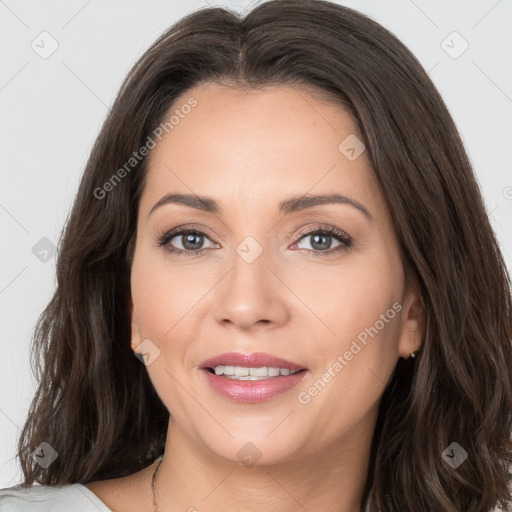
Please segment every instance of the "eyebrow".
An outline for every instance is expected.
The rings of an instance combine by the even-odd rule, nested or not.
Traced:
[[[355,200],[340,194],[334,194],[311,195],[299,196],[294,196],[280,202],[279,205],[279,211],[285,215],[316,206],[330,204],[348,204],[360,210],[368,219],[372,220],[373,218],[369,212],[362,204]],[[221,211],[219,204],[211,197],[189,194],[169,193],[161,198],[151,209],[148,216],[161,206],[168,204],[181,204],[208,213],[219,214]]]

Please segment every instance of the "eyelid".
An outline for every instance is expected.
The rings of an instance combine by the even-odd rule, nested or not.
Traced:
[[[341,229],[331,225],[321,224],[315,225],[317,226],[301,229],[297,234],[297,236],[302,237],[306,235],[310,235],[317,232],[321,232],[325,231],[330,233],[335,234],[340,237],[347,241],[351,240],[353,238],[347,233]]]
[[[158,232],[156,236],[156,240],[160,240],[164,237],[171,237],[175,235],[180,234],[184,231],[196,231],[202,234],[206,235],[210,238],[215,238],[215,236],[207,227],[192,224],[184,223],[186,224],[181,224],[170,229],[164,229]]]

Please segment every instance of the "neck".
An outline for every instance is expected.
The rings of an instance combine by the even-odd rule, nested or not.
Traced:
[[[155,481],[156,498],[159,512],[187,511],[192,512],[233,512],[241,510],[266,511],[271,503],[273,512],[295,512],[299,510],[321,510],[325,512],[362,512],[361,505],[364,485],[366,480],[373,426],[367,433],[362,425],[358,425],[334,446],[324,446],[313,455],[270,465],[257,465],[249,466],[217,456],[195,441],[175,423],[171,417],[167,434],[166,450]]]

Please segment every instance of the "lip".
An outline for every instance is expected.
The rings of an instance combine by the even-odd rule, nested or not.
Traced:
[[[205,368],[199,371],[213,390],[221,396],[231,401],[249,404],[250,403],[257,403],[269,400],[285,392],[290,390],[299,384],[309,372],[306,370],[287,376],[279,376],[257,381],[240,381],[227,378],[229,377],[215,375]]]
[[[266,401],[290,390],[299,384],[309,372],[307,368],[296,363],[265,353],[259,353],[245,354],[232,352],[223,354],[207,359],[200,364],[200,373],[212,389],[221,396],[231,401],[248,404]],[[244,381],[231,379],[223,375],[216,375],[210,372],[209,368],[226,365],[233,366],[240,366],[253,368],[262,367],[269,367],[286,368],[292,371],[303,370],[287,376],[280,375],[275,377],[256,381],[248,380]]]
[[[261,352],[246,354],[235,352],[231,352],[218,355],[201,362],[199,366],[203,369],[210,368],[214,368],[217,366],[240,366],[252,368],[265,367],[269,367],[286,368],[292,371],[306,369],[306,367],[273,355]]]

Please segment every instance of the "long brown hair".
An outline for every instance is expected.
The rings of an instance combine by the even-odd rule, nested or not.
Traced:
[[[381,399],[364,498],[373,511],[482,512],[510,502],[508,471],[512,462],[512,321],[509,277],[462,141],[442,99],[418,61],[398,39],[380,25],[354,10],[322,0],[274,0],[259,5],[243,17],[223,8],[206,8],[192,13],[171,27],[146,51],[127,76],[94,145],[58,249],[56,291],[36,325],[31,351],[32,365],[39,384],[17,447],[26,486],[35,482],[52,485],[119,477],[141,470],[163,454],[169,414],[153,388],[145,367],[130,350],[129,281],[139,200],[144,185],[147,157],[125,165],[163,122],[175,100],[196,84],[227,83],[244,89],[283,84],[321,92],[350,112],[358,125],[371,162],[394,221],[407,279],[417,288],[425,308],[426,324],[421,352],[414,362],[400,359]],[[44,441],[57,450],[58,458],[45,470],[30,455]],[[457,469],[446,462],[441,453],[455,442],[469,455]]]

